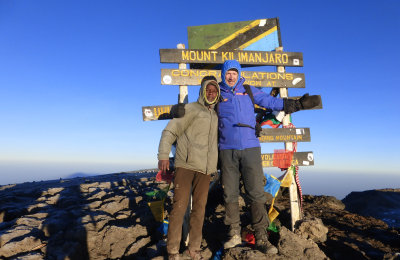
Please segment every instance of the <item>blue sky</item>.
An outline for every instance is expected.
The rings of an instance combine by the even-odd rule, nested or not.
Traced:
[[[324,110],[300,111],[293,115],[293,123],[299,127],[310,127],[312,142],[298,144],[298,151],[314,151],[315,166],[299,169],[320,175],[327,171],[357,173],[367,176],[385,173],[395,175],[400,174],[397,164],[400,144],[399,131],[400,93],[399,89],[400,35],[400,2],[396,0],[365,1],[141,1],[33,1],[1,0],[0,6],[0,184],[39,180],[55,179],[79,172],[88,173],[107,173],[157,167],[156,153],[161,132],[167,122],[142,122],[141,106],[170,104],[177,103],[178,87],[160,85],[160,68],[177,68],[177,64],[160,64],[159,59],[159,48],[175,48],[178,43],[187,43],[187,27],[192,26],[279,17],[284,51],[303,52],[304,68],[287,68],[287,72],[300,72],[306,75],[306,89],[289,89],[289,95],[318,94],[322,96]],[[262,144],[262,151],[266,153],[283,148],[283,144]],[[189,86],[189,101],[195,101],[199,87]]]

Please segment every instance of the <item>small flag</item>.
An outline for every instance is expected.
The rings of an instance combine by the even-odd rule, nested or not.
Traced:
[[[293,151],[289,151],[282,149],[276,149],[274,150],[273,159],[273,166],[276,167],[283,169],[286,169],[290,167],[291,165],[292,160],[293,156]]]
[[[165,235],[167,235],[168,231],[168,227],[169,223],[168,220],[164,219],[160,226],[159,226],[157,230],[162,234]]]
[[[164,199],[160,201],[147,202],[150,208],[154,218],[157,222],[162,222],[164,218]]]
[[[275,115],[271,113],[267,113],[262,119],[260,125],[263,126],[268,125],[272,127],[273,128],[278,128],[281,124],[281,122],[276,119]]]
[[[279,190],[281,183],[277,178],[271,175],[265,173],[264,176],[265,176],[267,181],[265,186],[264,187],[264,191],[269,193],[274,197],[276,196]]]
[[[171,183],[173,179],[174,175],[174,171],[170,170],[168,170],[165,172],[164,172],[160,170],[157,174],[156,177],[156,181],[166,181],[167,183]]]

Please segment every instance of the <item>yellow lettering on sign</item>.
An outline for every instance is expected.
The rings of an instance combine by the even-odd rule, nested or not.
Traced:
[[[254,57],[252,53],[250,53],[249,56],[249,62],[254,62]]]
[[[275,63],[274,56],[274,55],[275,54],[271,53],[269,58],[269,62],[271,63]]]
[[[294,76],[292,75],[294,74],[288,73],[286,74],[285,75],[287,80],[293,80]]]
[[[216,57],[217,51],[211,51],[211,54],[213,54],[213,61],[216,61]]]
[[[166,113],[170,113],[170,107],[168,106],[165,106],[161,107],[154,107],[153,110],[155,118],[159,118],[161,115]]]
[[[191,50],[182,50],[182,60],[185,61],[212,61],[210,60],[216,61],[216,54],[219,52],[215,51],[208,51],[200,50],[202,51],[196,50],[197,51]]]
[[[239,55],[239,61],[242,62],[247,62],[248,58],[247,53],[240,52]]]
[[[248,83],[248,84],[256,87],[261,86],[261,82],[259,81],[250,80]]]
[[[281,58],[281,54],[276,54],[276,62],[278,63],[282,63]]]
[[[280,141],[292,141],[303,140],[303,136],[301,135],[284,135],[280,136],[277,136],[277,140]]]
[[[189,60],[189,52],[188,51],[184,51],[183,49],[182,54],[182,60]]]
[[[282,54],[282,63],[284,64],[288,63],[288,59],[289,61],[288,56],[287,54],[286,54]]]
[[[178,70],[172,70],[171,73],[171,75],[175,77],[179,76],[180,71]]]
[[[271,79],[275,80],[276,78],[277,80],[277,73],[270,73],[268,78]]]
[[[204,58],[205,60],[210,61],[210,57],[211,53],[209,52],[204,52]]]
[[[261,157],[263,161],[272,160],[273,160],[273,156],[269,154],[262,154]]]
[[[199,72],[195,70],[190,70],[190,77],[194,76],[198,76]]]
[[[272,167],[273,165],[272,166],[272,161],[262,161],[262,166],[265,167]]]
[[[263,142],[274,141],[274,137],[272,136],[260,136],[259,138],[260,142]]]
[[[261,53],[255,53],[255,61],[257,62],[261,62],[262,61],[261,58]]]
[[[223,61],[230,59],[228,57],[228,52],[221,52],[222,58],[221,56],[222,60]]]
[[[259,79],[258,73],[253,73],[252,78]]]
[[[268,61],[268,53],[265,53],[265,59],[262,59],[263,62],[267,63]]]
[[[196,60],[196,52],[194,51],[190,51],[189,54],[189,59],[193,61],[194,60]]]

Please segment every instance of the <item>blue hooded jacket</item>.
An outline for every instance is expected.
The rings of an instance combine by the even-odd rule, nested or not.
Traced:
[[[255,118],[254,107],[250,97],[245,91],[243,84],[246,80],[241,77],[241,67],[238,61],[234,60],[228,60],[224,62],[221,72],[222,83],[220,81],[221,100],[218,107],[219,129],[219,150],[229,149],[242,150],[248,148],[259,147],[260,145],[259,141],[255,134],[255,128],[256,122]],[[266,93],[250,85],[254,98],[255,104],[275,111],[279,111],[283,110],[283,100],[278,98],[273,97]],[[230,87],[225,80],[225,73],[231,69],[235,69],[239,72],[239,77],[234,87]],[[244,124],[253,127],[253,128],[241,126],[237,124]]]

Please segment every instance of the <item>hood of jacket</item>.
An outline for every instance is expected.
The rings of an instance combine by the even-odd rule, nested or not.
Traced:
[[[205,106],[211,105],[215,105],[218,101],[220,96],[220,88],[218,83],[215,77],[211,76],[207,76],[203,78],[199,92],[199,96],[197,102]],[[218,93],[214,101],[210,103],[207,99],[206,96],[206,86],[211,83],[217,88],[218,92]]]
[[[240,63],[236,60],[226,60],[223,65],[221,71],[221,75],[222,83],[230,88],[234,89],[238,83],[241,78],[241,67]],[[231,87],[226,83],[225,78],[226,72],[231,69],[236,69],[238,73],[238,79],[234,86],[235,87]]]

